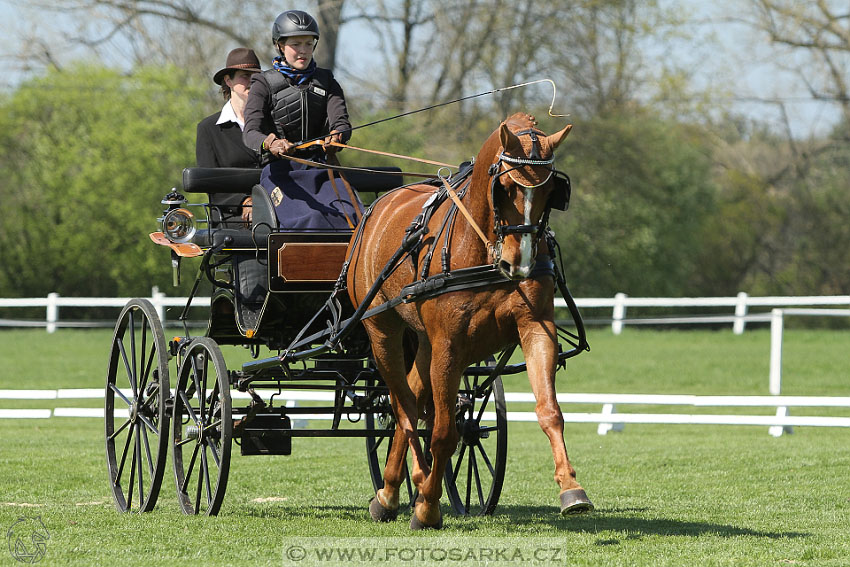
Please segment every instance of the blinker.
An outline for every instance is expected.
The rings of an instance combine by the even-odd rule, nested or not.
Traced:
[[[549,199],[549,207],[553,209],[564,211],[568,210],[571,193],[571,185],[569,177],[566,174],[556,170],[552,175],[553,189]]]

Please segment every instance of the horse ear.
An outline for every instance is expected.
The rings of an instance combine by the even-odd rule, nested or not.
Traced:
[[[553,151],[557,148],[560,143],[565,139],[571,130],[573,124],[568,124],[565,128],[558,132],[549,136],[547,136],[546,140]]]
[[[505,123],[502,123],[500,129],[500,138],[501,144],[505,152],[511,153],[511,149],[522,151],[522,147],[521,142],[517,136],[511,132]]]

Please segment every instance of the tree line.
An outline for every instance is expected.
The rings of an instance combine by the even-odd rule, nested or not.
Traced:
[[[680,41],[686,14],[655,1],[529,1],[518,6],[499,0],[472,0],[464,3],[430,0],[365,1],[333,0],[311,6],[322,22],[321,63],[332,66],[354,38],[345,30],[369,29],[377,40],[378,75],[354,77],[334,68],[346,91],[354,125],[468,95],[547,76],[559,86],[554,112],[568,108],[570,118],[550,118],[551,93],[539,87],[513,89],[357,130],[352,144],[457,163],[471,157],[502,118],[519,109],[534,114],[548,133],[571,121],[575,127],[557,155],[557,166],[571,176],[573,191],[569,211],[551,215],[572,292],[579,297],[609,296],[621,291],[636,296],[721,296],[744,290],[752,294],[843,294],[850,279],[848,208],[848,101],[843,70],[850,48],[846,19],[823,3],[812,6],[777,0],[741,0],[746,9],[735,13],[770,47],[808,56],[796,71],[813,98],[834,100],[842,117],[831,131],[799,139],[776,127],[730,112],[687,81],[687,70],[648,57],[655,44]],[[171,279],[168,251],[149,242],[164,193],[180,183],[182,168],[194,165],[195,124],[221,105],[209,78],[233,44],[255,45],[266,62],[271,56],[265,30],[276,14],[266,3],[243,2],[237,19],[232,3],[171,1],[77,0],[50,4],[82,11],[77,38],[92,54],[87,61],[63,61],[45,44],[45,68],[0,96],[0,297],[43,296],[52,291],[71,296],[147,295],[154,284],[166,289]],[[340,160],[350,165],[412,165],[343,152]]]

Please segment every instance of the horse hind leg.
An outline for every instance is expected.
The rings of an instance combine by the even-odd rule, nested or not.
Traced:
[[[398,338],[402,336],[401,332],[382,332],[373,326],[368,328],[377,366],[389,390],[396,423],[392,447],[388,456],[384,471],[384,484],[370,504],[370,515],[377,521],[391,521],[397,516],[399,504],[399,491],[405,475],[405,459],[408,447],[412,448],[414,465],[411,475],[413,482],[421,482],[427,473],[417,464],[424,463],[424,459],[416,428],[417,420],[417,396],[411,389],[406,378],[405,368],[404,351]]]
[[[416,503],[410,525],[411,529],[434,528],[439,530],[442,526],[442,515],[440,509],[440,499],[442,495],[442,485],[444,472],[451,456],[456,451],[458,440],[458,433],[455,420],[455,414],[458,386],[460,381],[461,371],[447,366],[445,360],[430,361],[429,378],[439,377],[437,381],[429,380],[431,387],[431,398],[433,402],[431,438],[430,449],[432,457],[431,469],[424,482],[419,485],[420,497]],[[425,365],[425,359],[420,362]],[[430,352],[426,357],[431,358]]]

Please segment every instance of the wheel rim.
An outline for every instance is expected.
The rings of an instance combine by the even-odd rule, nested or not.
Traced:
[[[477,375],[471,380],[465,375],[458,396],[458,410],[456,421],[460,437],[457,450],[447,465],[444,477],[446,491],[455,513],[462,515],[485,515],[492,514],[498,502],[503,484],[507,451],[507,419],[503,385],[500,378],[496,378],[488,388],[481,389]]]
[[[229,471],[232,430],[231,404],[227,369],[219,348],[213,340],[208,338],[201,338],[193,340],[183,354],[175,394],[173,416],[174,423],[172,445],[178,501],[184,513],[214,515],[219,511],[224,497]]]
[[[113,336],[105,392],[105,431],[108,474],[115,504],[118,510],[144,512],[152,510],[156,504],[164,471],[168,445],[169,415],[166,408],[169,392],[168,352],[161,324],[154,308],[147,300],[133,299],[126,305],[119,316]]]

